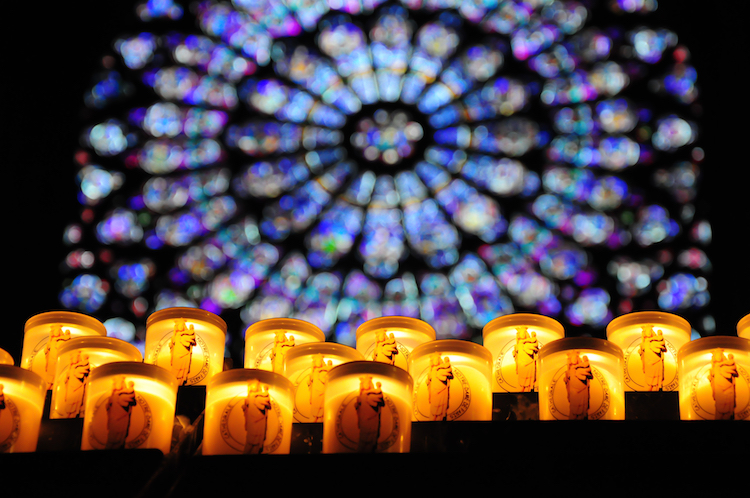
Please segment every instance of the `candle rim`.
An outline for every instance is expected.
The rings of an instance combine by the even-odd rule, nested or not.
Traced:
[[[258,369],[238,368],[235,369],[225,370],[212,376],[207,383],[207,396],[209,390],[216,389],[227,384],[239,382],[245,382],[258,379],[261,383],[268,384],[278,387],[281,383],[284,389],[292,396],[294,389],[292,382],[284,376],[278,373],[270,371]]]
[[[739,320],[736,327],[738,336],[739,336],[742,331],[750,333],[750,313],[749,313]]]
[[[483,328],[482,334],[484,338],[491,333],[502,327],[517,326],[525,326],[531,324],[544,327],[559,333],[564,337],[565,333],[563,325],[558,321],[553,318],[544,315],[531,313],[512,313],[495,318],[487,323]]]
[[[353,361],[362,361],[366,359],[361,352],[350,346],[344,344],[329,342],[313,342],[296,346],[292,348],[285,354],[284,363],[302,356],[314,354],[332,354],[342,356],[350,355],[356,357]]]
[[[329,383],[339,377],[359,374],[376,375],[390,378],[397,382],[408,385],[408,391],[412,392],[414,384],[413,377],[405,370],[397,366],[375,361],[362,360],[364,361],[354,361],[340,364],[334,367],[329,371],[328,378]]]
[[[198,320],[208,322],[215,326],[225,335],[227,331],[227,324],[221,317],[209,311],[198,308],[186,307],[171,307],[156,311],[149,316],[146,321],[146,325],[147,329],[155,323],[162,320],[177,319]]]
[[[540,348],[537,359],[541,360],[547,356],[561,351],[578,350],[583,350],[588,349],[611,354],[617,357],[620,361],[624,361],[624,354],[622,348],[614,343],[604,339],[593,337],[570,337],[553,341]]]
[[[312,323],[300,319],[292,318],[270,318],[255,322],[246,329],[244,335],[245,341],[250,334],[275,330],[287,329],[286,330],[305,332],[318,338],[320,342],[325,342],[325,333],[318,327]]]
[[[164,383],[173,390],[176,396],[178,388],[178,382],[174,374],[170,371],[158,365],[132,361],[126,362],[112,362],[99,366],[91,371],[89,378],[89,382],[93,382],[100,377],[104,377],[112,375],[124,375],[128,376],[133,375],[145,377]],[[118,370],[125,370],[123,373]]]
[[[364,322],[356,329],[356,341],[363,335],[376,329],[389,328],[405,328],[419,331],[427,335],[432,340],[436,340],[436,333],[433,327],[425,321],[413,317],[397,316],[381,316],[383,317],[374,318]]]
[[[30,387],[38,389],[43,400],[48,390],[48,384],[47,380],[31,370],[19,366],[3,364],[0,364],[0,384],[4,378],[5,379],[21,383],[23,386],[30,385]]]
[[[451,351],[473,355],[478,355],[490,365],[492,364],[492,353],[484,346],[467,340],[455,339],[441,339],[422,344],[414,348],[409,355],[408,363],[410,368],[417,358],[437,352],[444,352],[449,355]]]
[[[618,330],[623,327],[640,324],[670,325],[685,333],[689,341],[692,332],[692,328],[689,322],[685,319],[678,315],[661,311],[639,311],[625,314],[615,318],[609,322],[606,328],[607,339]]]
[[[81,337],[76,337],[64,342],[58,349],[58,357],[70,350],[89,348],[106,348],[128,354],[132,354],[140,359],[131,361],[142,362],[143,356],[136,346],[124,340],[112,337],[99,337],[83,336]]]
[[[750,339],[735,336],[721,335],[706,337],[699,338],[689,342],[684,345],[679,349],[677,354],[678,362],[682,361],[685,357],[697,351],[701,351],[718,348],[729,349],[736,349],[750,353]]]
[[[61,311],[50,311],[39,313],[31,317],[25,322],[24,329],[24,334],[34,327],[51,323],[57,323],[64,327],[67,325],[73,325],[84,326],[93,330],[102,336],[107,336],[106,328],[103,323],[94,317],[83,313],[71,311]]]

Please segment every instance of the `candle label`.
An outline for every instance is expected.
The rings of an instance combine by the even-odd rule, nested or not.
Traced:
[[[530,392],[538,390],[538,384],[537,373],[538,369],[537,356],[543,344],[539,342],[535,331],[529,332],[527,327],[516,327],[517,332],[515,338],[508,341],[502,348],[493,367],[494,379],[501,388],[508,392]]]
[[[678,389],[678,383],[676,360],[677,349],[664,338],[661,330],[656,329],[651,325],[644,325],[642,329],[641,337],[633,341],[624,352],[625,359],[624,381],[629,387],[637,391],[673,391]]]
[[[228,402],[222,411],[219,429],[221,436],[225,443],[238,453],[247,454],[269,454],[275,452],[280,446],[284,436],[282,414],[279,405],[270,395],[268,386],[260,384],[257,380],[251,380],[247,386],[247,393],[238,394]]]
[[[113,379],[113,383],[110,392],[103,395],[97,400],[94,406],[94,412],[89,429],[89,443],[93,449],[125,449],[138,448],[147,441],[151,433],[153,416],[152,411],[147,401],[135,388],[135,382],[126,380],[125,376],[118,376]]]
[[[380,382],[374,382],[372,376],[365,375],[360,378],[360,388],[344,398],[336,413],[335,420],[335,428],[336,436],[340,444],[353,451],[367,453],[385,451],[399,441],[401,428],[399,414],[395,404],[382,390]]]
[[[21,421],[19,412],[15,404],[10,397],[4,393],[2,384],[0,384],[0,453],[9,453],[18,438],[20,433]]]
[[[328,373],[334,365],[332,360],[325,360],[322,354],[316,354],[311,357],[311,367],[301,371],[293,382],[295,386],[295,395],[294,420],[298,422],[323,422],[323,410],[325,389],[328,381]]]
[[[608,384],[601,372],[590,364],[586,355],[581,356],[579,352],[569,352],[567,366],[561,367],[553,376],[548,395],[550,413],[557,420],[597,420],[603,418],[608,412],[610,405],[610,392]]]
[[[449,357],[442,358],[436,353],[430,357],[430,367],[426,369],[419,375],[413,397],[414,415],[418,421],[442,421],[458,419],[467,412],[471,404],[471,388],[466,376],[456,367],[451,365]]]
[[[175,321],[173,330],[164,335],[150,354],[149,362],[165,368],[173,372],[178,381],[179,385],[196,385],[205,379],[209,372],[210,364],[210,354],[206,342],[195,332],[193,324],[189,324],[184,320],[180,319]]]
[[[92,369],[89,360],[89,355],[77,351],[70,356],[70,363],[62,369],[55,383],[56,387],[53,398],[53,409],[57,418],[77,418],[83,416],[84,408],[85,391],[88,384],[88,379]]]
[[[61,325],[57,324],[50,325],[50,335],[44,338],[34,347],[31,355],[27,361],[30,369],[41,376],[48,381],[48,389],[52,387],[56,370],[58,354],[58,349],[63,342],[70,340],[71,336],[71,332],[67,329],[63,329]]]
[[[393,333],[381,332],[376,332],[376,340],[367,350],[364,355],[366,359],[394,365],[408,371],[408,366],[407,362],[411,351],[404,345],[395,339]]]
[[[723,349],[719,348],[711,351],[712,357],[711,362],[699,368],[690,384],[690,400],[692,409],[696,415],[706,420],[744,420],[750,418],[750,374],[743,368],[737,364],[732,353],[725,353]]]
[[[283,362],[287,351],[291,348],[295,346],[295,339],[294,335],[287,335],[286,331],[281,330],[274,333],[274,340],[262,347],[255,359],[253,368],[268,370],[279,373],[283,372]]]

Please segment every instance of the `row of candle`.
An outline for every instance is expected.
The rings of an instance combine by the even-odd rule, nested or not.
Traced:
[[[28,420],[40,419],[46,390],[52,388],[51,419],[85,416],[82,448],[156,447],[168,452],[177,388],[181,385],[207,384],[203,453],[289,452],[291,422],[324,422],[324,451],[407,451],[411,420],[492,420],[492,393],[540,390],[540,419],[624,419],[624,390],[679,390],[682,419],[750,419],[750,338],[750,314],[738,323],[738,337],[720,336],[689,342],[690,326],[683,318],[660,312],[630,313],[612,321],[607,330],[609,340],[590,338],[565,338],[562,325],[547,316],[517,313],[492,320],[484,329],[484,347],[468,341],[436,340],[434,330],[426,322],[406,317],[381,317],[364,323],[358,328],[356,348],[326,342],[323,332],[310,323],[292,319],[268,319],[252,325],[246,331],[245,368],[222,372],[226,325],[217,315],[191,308],[171,308],[154,313],[147,319],[146,364],[135,346],[107,336],[102,324],[90,316],[69,312],[51,312],[32,317],[26,324],[21,368],[0,366],[0,451],[34,451],[37,434]]]

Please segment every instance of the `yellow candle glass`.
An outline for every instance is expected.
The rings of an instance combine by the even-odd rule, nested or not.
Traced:
[[[294,422],[307,423],[323,422],[323,412],[325,391],[330,370],[338,365],[352,361],[364,361],[363,355],[355,349],[342,344],[326,342],[304,344],[293,348],[284,357],[283,375],[291,381],[294,387]]]
[[[413,378],[403,369],[384,363],[369,361],[356,361],[342,364],[330,370],[324,405],[323,438],[323,453],[405,453],[410,452]]]
[[[212,378],[207,385],[205,418],[202,451],[203,455],[234,454],[289,454],[291,443],[293,400],[293,387],[290,381],[280,374],[258,369],[236,369],[223,372]]]
[[[157,449],[167,454],[170,450],[174,421],[178,383],[171,371],[155,365],[135,362],[115,362],[99,366],[89,376],[88,390],[85,400],[85,411],[81,449],[86,450],[113,449]]]
[[[0,453],[9,453],[32,452],[36,450],[47,389],[47,382],[39,375],[31,371],[11,365],[0,365]]]
[[[678,352],[680,419],[685,420],[750,420],[750,339],[731,336],[714,336],[697,339],[683,346]]]
[[[499,317],[486,324],[483,330],[483,344],[491,352],[493,360],[492,377],[492,392],[529,392],[538,390],[538,353],[544,345],[564,337],[564,328],[558,321],[542,315],[523,313],[517,313]]]
[[[620,347],[603,339],[586,337],[560,339],[546,345],[539,353],[539,414],[540,420],[624,420],[625,416],[623,369],[624,357]]]
[[[415,348],[409,358],[409,374],[415,379],[413,397],[413,421],[449,421],[454,420],[477,421],[490,421],[492,417],[492,388],[491,383],[492,355],[488,349],[470,341],[446,339],[429,342]]]
[[[134,345],[119,339],[107,337],[79,337],[67,341],[59,348],[55,379],[53,384],[51,401],[50,418],[54,419],[63,418],[77,418],[83,416],[85,395],[90,374],[95,368],[108,363],[117,362],[142,362],[143,358],[140,352]]]
[[[145,346],[146,363],[158,365],[171,371],[180,385],[205,385],[210,378],[223,370],[225,342],[227,326],[223,319],[213,313],[195,308],[174,307],[161,310],[150,315],[147,320],[147,325]]]
[[[65,311],[53,311],[39,314],[32,317],[26,321],[24,329],[24,337],[21,361],[21,367],[31,370],[42,376],[48,383],[48,389],[52,388],[55,374],[59,347],[71,338],[85,336],[106,337],[106,329],[100,321],[90,316],[80,313]]]
[[[364,355],[365,359],[393,365],[408,371],[407,361],[412,350],[418,346],[427,342],[435,340],[436,336],[435,330],[428,324],[421,320],[409,317],[395,316],[386,316],[369,320],[361,324],[356,331],[356,349]]]
[[[13,357],[6,351],[2,349],[0,349],[0,365],[14,365],[15,363]]]
[[[677,352],[683,345],[690,341],[691,327],[688,321],[676,315],[658,311],[646,311],[626,314],[616,318],[609,323],[606,330],[608,340],[622,348],[624,355],[624,378],[626,391],[674,391],[678,390]]]
[[[737,325],[737,332],[738,336],[743,338],[750,339],[750,314],[748,314],[739,321]]]
[[[325,341],[325,335],[323,331],[313,324],[302,320],[289,318],[274,318],[259,321],[248,327],[245,333],[245,355],[244,364],[245,368],[254,368],[281,373],[283,369],[283,363],[286,353],[296,346],[309,343]]]

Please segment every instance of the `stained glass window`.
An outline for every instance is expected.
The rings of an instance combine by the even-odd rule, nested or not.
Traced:
[[[347,1],[335,0],[253,0],[178,2],[150,0],[135,6],[136,28],[117,37],[83,98],[90,120],[82,127],[77,162],[81,218],[64,229],[69,250],[60,297],[61,304],[105,319],[110,333],[139,343],[147,314],[168,306],[196,306],[218,313],[230,323],[229,350],[239,356],[244,328],[260,319],[290,315],[317,324],[331,340],[353,345],[355,328],[364,320],[385,315],[416,316],[434,325],[439,337],[481,340],[480,329],[492,318],[515,311],[532,311],[560,319],[570,334],[600,335],[611,318],[632,310],[661,309],[687,316],[699,334],[713,333],[709,291],[711,226],[695,203],[704,154],[700,139],[700,88],[689,50],[674,31],[649,23],[656,1],[458,0]]]

